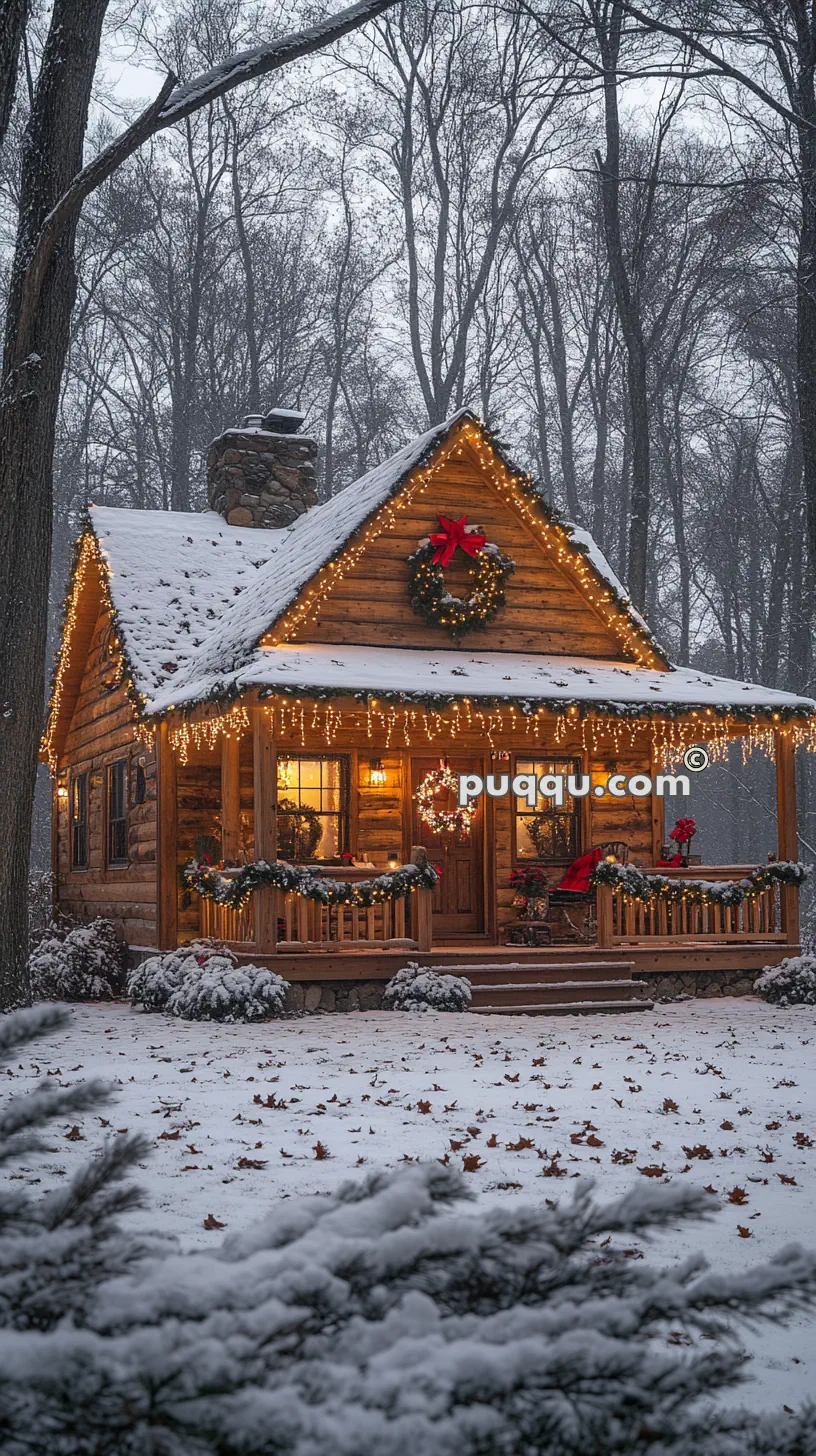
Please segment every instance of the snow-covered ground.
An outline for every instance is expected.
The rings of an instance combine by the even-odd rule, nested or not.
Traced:
[[[646,1014],[562,1019],[361,1013],[235,1027],[185,1023],[111,1004],[77,1007],[69,1029],[37,1043],[6,1080],[19,1093],[47,1074],[69,1083],[97,1074],[118,1083],[118,1102],[55,1132],[53,1152],[12,1173],[46,1185],[69,1173],[105,1134],[142,1129],[156,1147],[141,1176],[150,1193],[150,1209],[130,1216],[132,1227],[160,1227],[191,1247],[246,1225],[277,1199],[326,1189],[360,1169],[397,1166],[404,1160],[444,1158],[463,1168],[480,1200],[562,1198],[574,1177],[595,1177],[608,1197],[642,1176],[686,1178],[716,1189],[723,1209],[715,1223],[660,1239],[645,1256],[673,1260],[702,1247],[714,1267],[744,1269],[794,1240],[816,1247],[816,1007],[782,1011],[752,999],[679,1002]],[[783,1329],[764,1329],[745,1343],[755,1358],[747,1400],[758,1406],[796,1405],[812,1392],[816,1378],[816,1323],[800,1320]]]

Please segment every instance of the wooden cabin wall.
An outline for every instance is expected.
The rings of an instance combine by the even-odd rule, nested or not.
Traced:
[[[435,479],[434,488],[400,513],[395,526],[370,543],[363,558],[338,581],[321,607],[318,618],[303,624],[291,641],[418,647],[440,650],[536,652],[624,660],[620,642],[572,579],[549,555],[528,526],[480,473],[475,457],[472,464],[465,458],[449,462]],[[506,603],[496,620],[454,642],[442,628],[427,623],[413,611],[409,596],[407,559],[420,541],[438,528],[437,512],[450,518],[467,514],[468,523],[482,526],[488,538],[513,559],[517,565],[506,586]],[[444,575],[450,590],[457,594],[470,588],[466,559],[459,551]]]
[[[102,610],[97,621],[58,771],[59,783],[70,791],[70,775],[74,772],[88,772],[88,868],[71,869],[70,822],[70,797],[58,797],[54,853],[58,906],[62,913],[83,921],[102,916],[114,920],[119,934],[131,944],[156,945],[156,766],[154,754],[135,739],[133,710],[123,687],[117,682],[116,661],[110,649],[110,614]],[[107,866],[106,776],[108,764],[122,758],[128,759],[128,865]],[[135,803],[137,764],[145,769],[145,799],[141,805]]]
[[[617,799],[608,795],[593,802],[591,812],[592,844],[621,840],[629,845],[629,861],[647,865],[652,864],[652,798],[636,798],[629,796]],[[642,751],[617,752],[612,758],[601,756],[590,760],[591,772],[600,773],[618,772],[629,776],[650,771],[648,749]]]

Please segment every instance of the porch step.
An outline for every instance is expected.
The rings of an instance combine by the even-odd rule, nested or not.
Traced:
[[[645,1011],[653,1009],[653,1002],[638,995],[640,983],[631,978],[635,962],[628,960],[571,960],[563,958],[555,960],[508,961],[444,966],[445,973],[465,976],[471,983],[473,995],[470,1010],[479,1015],[557,1015],[623,1011]]]
[[[555,1004],[572,999],[595,1002],[633,998],[640,984],[631,979],[617,979],[590,981],[572,979],[549,983],[508,982],[474,985],[471,1010],[485,1005],[514,1007],[520,1003]]]
[[[484,963],[438,967],[446,974],[458,974],[466,976],[473,986],[520,984],[534,985],[557,984],[565,982],[591,982],[628,981],[634,969],[634,962],[630,960],[604,961],[574,961],[555,959],[551,961]]]
[[[497,1005],[471,1006],[470,1010],[477,1015],[560,1015],[598,1013],[638,1012],[653,1010],[654,1003],[649,999],[630,998],[622,1000],[588,1001],[576,1001],[549,1003],[526,1004],[509,1006]]]

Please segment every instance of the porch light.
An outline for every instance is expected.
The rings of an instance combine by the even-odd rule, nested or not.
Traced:
[[[387,858],[387,865],[389,869],[394,870],[400,867],[401,856],[399,851],[389,851]]]
[[[369,774],[369,781],[370,785],[382,786],[387,782],[387,773],[382,759],[378,758],[371,763]]]
[[[62,802],[67,801],[68,797],[68,787],[66,783],[59,783],[57,789],[57,794],[58,800]]]

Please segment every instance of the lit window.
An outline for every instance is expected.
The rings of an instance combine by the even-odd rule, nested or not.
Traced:
[[[564,802],[560,807],[552,798],[537,795],[536,805],[531,810],[525,797],[515,799],[514,832],[516,860],[521,861],[572,861],[579,852],[579,805],[565,791]],[[515,769],[516,774],[534,774],[537,780],[543,775],[560,775],[579,774],[582,768],[574,759],[538,759],[516,757]]]
[[[278,853],[280,858],[295,863],[338,858],[345,847],[347,815],[347,766],[344,758],[323,756],[311,757],[286,756],[278,759]]]
[[[108,766],[108,865],[123,865],[128,863],[127,842],[127,762],[123,759]]]

